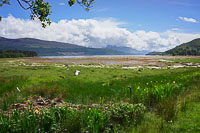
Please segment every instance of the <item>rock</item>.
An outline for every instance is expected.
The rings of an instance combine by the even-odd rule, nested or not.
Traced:
[[[40,105],[46,105],[47,104],[40,95],[37,99],[37,104]]]

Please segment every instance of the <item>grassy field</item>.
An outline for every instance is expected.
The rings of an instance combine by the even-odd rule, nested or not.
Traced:
[[[199,63],[200,62],[200,58],[188,58],[184,59],[173,59],[171,60],[175,62],[188,63]]]
[[[54,63],[30,63],[26,62],[22,59],[0,59],[0,107],[1,111],[0,120],[0,132],[77,132],[153,132],[188,132],[199,131],[200,127],[198,123],[200,115],[198,110],[200,110],[199,98],[200,90],[200,69],[190,67],[186,68],[168,69],[151,69],[144,67],[127,70],[118,65],[88,64],[84,64],[85,67],[78,65],[63,63],[58,64]],[[12,109],[10,105],[25,102],[29,97],[41,96],[45,99],[61,98],[65,102],[76,106],[84,105],[83,109],[76,109],[65,105],[61,107],[56,107],[52,105],[50,108],[36,109],[32,108],[31,100],[26,103],[29,109],[19,110],[12,110],[10,117],[6,117],[4,112]],[[199,63],[200,61],[197,57],[196,59],[187,59],[175,60],[179,62],[191,62]],[[80,75],[76,76],[74,74],[76,70],[80,70]],[[96,108],[92,105],[98,105]],[[16,88],[20,88],[19,92]],[[188,114],[185,118],[185,114]]]

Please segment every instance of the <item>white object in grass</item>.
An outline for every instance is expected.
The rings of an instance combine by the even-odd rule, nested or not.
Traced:
[[[76,69],[75,76],[78,76],[80,72],[81,71],[77,70]]]
[[[17,91],[21,92],[19,88],[17,87],[16,86]]]

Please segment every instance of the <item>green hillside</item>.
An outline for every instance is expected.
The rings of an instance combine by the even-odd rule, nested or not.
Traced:
[[[187,43],[182,44],[172,49],[165,52],[165,54],[170,55],[176,56],[177,55],[188,55],[199,56],[200,54],[200,39],[196,39],[192,41]]]
[[[126,53],[130,55],[144,55],[148,53],[150,52],[148,51],[144,51],[146,50],[139,51],[130,47],[122,46],[116,46],[108,45],[106,48],[119,51]]]
[[[163,55],[165,53],[161,52],[158,52],[155,51],[151,52],[145,55]]]
[[[16,50],[31,51],[35,51],[40,56],[45,56],[70,55],[121,55],[126,53],[124,53],[119,51],[106,48],[89,48],[77,45],[66,43],[57,42],[53,41],[47,41],[29,38],[13,39],[9,39],[1,37],[0,38],[0,50]]]

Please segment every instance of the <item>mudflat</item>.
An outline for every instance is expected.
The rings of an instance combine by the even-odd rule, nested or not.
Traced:
[[[26,58],[20,59],[26,62],[46,63],[69,63],[76,64],[93,63],[97,63],[109,65],[116,64],[120,65],[137,66],[155,66],[162,67],[168,65],[169,63],[173,63],[173,65],[181,65],[179,64],[183,61],[180,60],[188,60],[188,62],[200,61],[200,56],[124,56],[120,57],[116,56],[117,57],[89,57],[71,58],[37,58],[39,57],[33,58]]]

